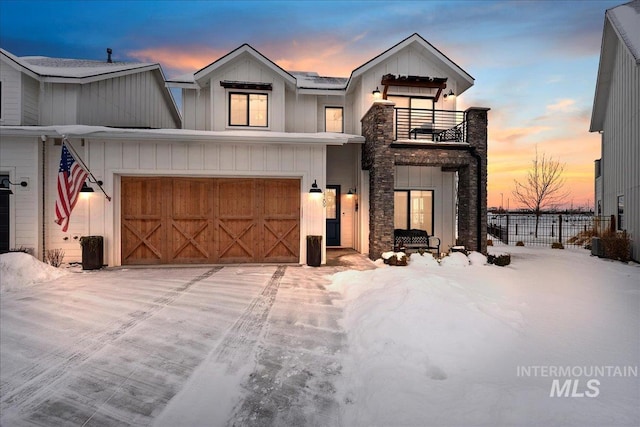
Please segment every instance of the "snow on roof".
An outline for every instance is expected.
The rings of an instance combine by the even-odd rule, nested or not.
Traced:
[[[40,56],[32,56],[18,57],[3,49],[0,49],[2,53],[19,65],[42,77],[79,78],[84,78],[97,76],[116,72],[129,71],[135,70],[141,68],[159,66],[158,64],[146,63],[120,62],[115,62],[109,63],[105,61],[78,59],[55,58]]]
[[[633,56],[637,64],[640,64],[640,0],[636,0],[610,9],[606,12],[614,26],[620,37],[622,39]]]
[[[143,139],[183,141],[228,142],[249,143],[267,143],[290,144],[312,143],[332,145],[342,145],[348,143],[364,143],[364,137],[352,134],[326,132],[306,133],[279,132],[256,130],[214,131],[206,131],[183,129],[142,129],[79,125],[63,125],[59,126],[3,126],[2,131],[4,136],[45,136],[57,138],[62,136],[71,137],[86,137],[124,139]]]
[[[331,77],[319,76],[319,74],[315,72],[288,71],[297,79],[297,88],[322,89],[345,89],[349,78],[337,77]]]

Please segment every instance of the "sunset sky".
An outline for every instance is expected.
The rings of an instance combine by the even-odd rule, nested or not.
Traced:
[[[475,105],[489,108],[489,206],[517,207],[512,194],[514,179],[523,180],[537,150],[566,164],[565,175],[570,193],[566,203],[579,207],[592,206],[594,160],[600,157],[600,136],[588,132],[597,72],[605,10],[625,1],[351,1],[254,1],[179,1],[0,1],[0,46],[18,56],[36,55],[68,58],[105,59],[107,46],[113,48],[115,61],[160,62],[167,77],[195,71],[244,43],[248,43],[286,70],[316,71],[322,75],[348,77],[352,70],[416,31],[475,78],[475,86],[458,98],[458,110]]]

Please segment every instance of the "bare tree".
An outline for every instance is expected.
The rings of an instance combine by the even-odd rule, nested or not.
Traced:
[[[561,203],[570,194],[563,191],[563,187],[566,181],[562,176],[566,164],[560,162],[543,154],[541,160],[536,149],[536,156],[531,169],[528,171],[526,183],[521,183],[515,180],[515,189],[512,193],[518,201],[524,205],[536,215],[535,232],[535,237],[538,238],[538,232],[539,218],[543,210],[548,207]]]

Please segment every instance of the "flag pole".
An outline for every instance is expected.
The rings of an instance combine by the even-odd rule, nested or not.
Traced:
[[[105,191],[102,186],[92,173],[85,163],[83,161],[71,144],[70,144],[66,135],[63,135],[63,139],[62,143],[68,147],[71,150],[74,157],[81,165],[87,172],[94,181],[89,180],[90,182],[98,185],[100,189],[103,193],[108,201],[111,201],[112,199]]]

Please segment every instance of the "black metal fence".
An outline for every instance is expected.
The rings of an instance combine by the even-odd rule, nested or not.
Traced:
[[[395,108],[395,133],[396,140],[414,139],[441,142],[466,142],[466,123],[464,111],[422,109],[414,108]]]
[[[526,245],[536,245],[549,246],[554,243],[558,242],[564,245],[581,246],[591,243],[591,237],[601,236],[612,227],[612,219],[608,217],[596,216],[585,214],[544,214],[540,216],[536,228],[536,216],[532,214],[488,214],[488,234],[497,240],[509,245],[514,245],[521,241]]]

